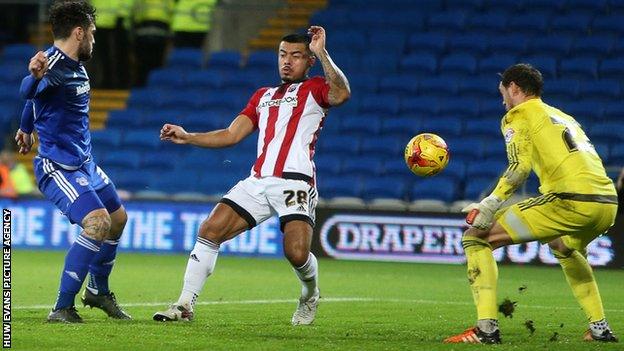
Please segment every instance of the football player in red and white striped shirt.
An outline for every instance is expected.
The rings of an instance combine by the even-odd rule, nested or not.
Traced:
[[[164,311],[156,313],[153,318],[159,321],[191,320],[193,316],[193,307],[206,279],[213,271],[221,243],[232,238],[271,217],[273,212],[278,214],[284,238],[284,252],[302,283],[302,291],[297,308],[292,318],[292,325],[311,324],[315,317],[319,296],[317,277],[317,260],[310,251],[317,198],[313,158],[315,144],[328,108],[342,104],[350,98],[349,81],[331,59],[325,47],[326,36],[324,28],[311,26],[307,35],[294,34],[283,37],[279,45],[278,67],[282,85],[258,89],[250,99],[247,105],[234,120],[228,128],[204,133],[188,133],[180,126],[165,124],[161,131],[161,139],[180,144],[189,144],[209,148],[227,147],[237,143],[257,129],[259,133],[257,145],[257,159],[252,168],[250,176],[236,184],[216,206],[208,218],[201,224],[196,243],[188,261],[182,292],[179,300]],[[321,62],[325,77],[308,77],[308,72],[317,59]]]

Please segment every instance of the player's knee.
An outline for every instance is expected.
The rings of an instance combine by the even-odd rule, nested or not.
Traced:
[[[199,237],[209,240],[217,244],[221,244],[225,240],[225,236],[226,232],[222,227],[213,221],[210,218],[203,221],[200,226],[198,234]]]
[[[111,240],[116,240],[120,238],[122,234],[128,219],[127,213],[124,209],[113,215],[111,215],[111,225],[110,234],[107,238]]]
[[[556,239],[548,243],[548,245],[552,254],[558,259],[565,258],[569,257],[573,252],[574,250],[568,248],[559,237]]]
[[[108,236],[111,230],[111,217],[105,209],[99,209],[91,212],[83,219],[82,224],[83,229],[86,236],[95,240],[100,241],[105,240]]]
[[[291,264],[296,267],[301,267],[308,261],[309,251],[302,248],[285,248],[284,253],[287,259]]]

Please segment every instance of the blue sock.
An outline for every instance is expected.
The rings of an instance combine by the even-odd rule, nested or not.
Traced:
[[[88,238],[82,234],[80,234],[70,248],[66,256],[60,284],[59,293],[54,309],[66,308],[74,305],[74,300],[75,296],[79,291],[88,271],[90,263],[98,252],[101,246],[101,242]]]
[[[111,273],[114,263],[117,251],[119,240],[105,240],[102,245],[98,254],[93,259],[89,267],[90,279],[89,277],[87,288],[93,293],[103,295],[109,293],[108,279]]]

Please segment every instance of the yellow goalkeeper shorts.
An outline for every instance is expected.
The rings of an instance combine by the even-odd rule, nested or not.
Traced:
[[[496,219],[510,236],[515,243],[520,243],[532,241],[549,242],[560,236],[567,247],[583,252],[588,244],[599,235],[603,234],[613,225],[617,210],[617,195],[600,195],[561,193],[550,193],[522,201],[497,212]]]

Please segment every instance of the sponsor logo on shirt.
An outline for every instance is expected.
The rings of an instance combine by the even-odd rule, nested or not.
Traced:
[[[288,96],[290,97],[285,97],[281,99],[269,100],[262,103],[258,106],[259,108],[270,107],[278,107],[284,104],[291,105],[289,106],[296,107],[298,104],[298,100],[296,96]]]
[[[506,144],[510,143],[513,137],[515,132],[512,128],[509,128],[505,131],[504,136]]]
[[[90,91],[90,86],[89,82],[86,82],[77,87],[77,90],[76,95],[80,95],[86,93]]]

